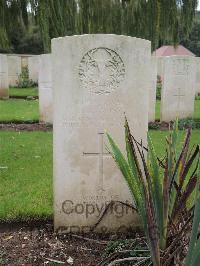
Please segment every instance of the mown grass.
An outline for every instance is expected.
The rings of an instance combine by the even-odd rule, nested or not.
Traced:
[[[21,133],[13,132],[0,132],[0,220],[6,220],[36,218],[49,218],[52,214],[52,132],[25,132]]]
[[[13,99],[8,99],[10,100],[0,101],[0,122],[18,122],[25,121],[23,122],[39,121],[39,107],[38,100],[33,100]]]
[[[1,132],[0,133],[0,220],[23,220],[31,218],[49,218],[53,216],[52,176],[52,132]],[[161,157],[164,153],[165,137],[168,133],[164,131],[150,131],[150,134],[154,143],[157,152]],[[192,139],[192,144],[200,144],[200,131],[196,130],[193,130]],[[184,131],[179,131],[180,147],[183,141]]]
[[[34,88],[10,88],[9,91],[9,95],[14,97],[17,96],[25,97],[28,96],[38,96],[38,88],[36,87]]]
[[[200,118],[200,99],[199,99],[195,101],[195,107],[194,118]]]
[[[0,122],[6,122],[4,121],[11,122],[20,122],[39,121],[39,109],[38,100],[29,100],[31,101],[20,99],[11,99],[4,101],[0,101]],[[36,88],[24,89],[17,89],[13,88],[14,92],[16,89],[16,93],[15,96],[36,96],[37,90]],[[194,118],[200,118],[200,99],[195,101],[195,109]],[[160,101],[156,101],[156,120],[160,120]],[[30,90],[30,93],[26,92]],[[17,92],[20,90],[22,92]]]
[[[194,118],[200,118],[200,99],[196,100],[195,101],[195,107]],[[156,120],[159,120],[160,118],[160,104],[161,106],[160,100],[157,100],[156,103],[156,110],[155,114]]]

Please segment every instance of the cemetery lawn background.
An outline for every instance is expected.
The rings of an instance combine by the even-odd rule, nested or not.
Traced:
[[[37,99],[36,100],[14,99],[10,99],[8,100],[0,101],[0,123],[6,122],[21,123],[19,122],[24,123],[39,122],[39,103]],[[38,91],[35,89],[20,89],[21,90],[23,91],[18,93],[19,89],[14,90],[17,90],[15,95],[22,96],[29,96],[27,92],[27,90],[31,92],[31,91],[34,93],[30,93],[30,96],[37,96],[34,91],[34,90]],[[200,100],[196,100],[195,103],[195,107],[194,118],[200,118]],[[160,101],[157,100],[156,105],[156,120],[160,120]]]
[[[34,219],[51,217],[52,213],[52,136],[52,132],[0,132],[0,178],[1,182],[0,189],[0,220],[26,220],[31,218]]]
[[[36,87],[32,88],[10,88],[9,91],[9,95],[13,97],[20,96],[24,97],[29,96],[38,96],[38,88]]]
[[[38,122],[39,120],[39,107],[38,100],[34,100],[14,99],[11,99],[7,100],[1,100],[0,103],[0,122],[3,123],[13,122],[14,123],[19,123],[19,122],[23,123]]]

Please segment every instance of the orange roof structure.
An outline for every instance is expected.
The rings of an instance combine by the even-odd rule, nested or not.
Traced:
[[[164,46],[163,46],[159,48],[155,51],[153,53],[154,55],[159,56],[164,56],[179,55],[190,56],[194,56],[196,55],[191,52],[191,51],[184,47],[185,46],[180,45],[176,47],[175,47],[171,45],[167,46],[168,45]]]

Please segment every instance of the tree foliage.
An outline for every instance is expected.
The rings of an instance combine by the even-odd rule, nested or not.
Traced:
[[[184,39],[185,38],[181,38],[181,43],[195,54],[195,55],[200,57],[200,12],[199,12],[196,17],[192,27],[191,33],[190,33],[188,38]]]
[[[183,32],[185,38],[190,33],[197,3],[197,0],[171,0],[169,1],[163,0],[88,0],[4,0],[0,2],[0,45],[1,49],[7,48],[12,45],[12,35],[13,29],[17,27],[22,28],[27,31],[29,27],[30,21],[39,27],[45,53],[50,51],[50,42],[51,38],[61,36],[76,34],[99,33],[111,33],[129,35],[148,39],[152,41],[152,47],[154,48],[158,46],[159,41],[177,43],[179,38],[179,31]]]

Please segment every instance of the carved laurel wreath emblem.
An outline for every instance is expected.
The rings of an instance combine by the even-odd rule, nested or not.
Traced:
[[[101,47],[100,48],[96,48],[89,51],[84,55],[80,63],[79,68],[79,75],[81,83],[83,88],[89,89],[92,93],[99,94],[108,94],[115,90],[123,80],[125,76],[125,67],[123,62],[120,56],[114,51],[110,49]]]

